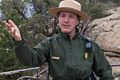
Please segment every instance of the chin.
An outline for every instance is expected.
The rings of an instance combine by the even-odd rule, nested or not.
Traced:
[[[62,30],[63,33],[70,33],[70,31],[66,30]]]

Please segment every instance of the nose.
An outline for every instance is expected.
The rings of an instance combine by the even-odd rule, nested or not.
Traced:
[[[69,18],[67,17],[65,17],[64,20],[64,22],[69,22]]]

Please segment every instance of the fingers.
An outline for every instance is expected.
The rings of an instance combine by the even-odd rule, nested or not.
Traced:
[[[5,26],[8,32],[8,34],[9,32],[11,36],[17,41],[22,40],[22,38],[20,34],[20,32],[16,25],[15,24],[12,20],[7,20],[9,21],[4,21]]]
[[[13,31],[13,29],[17,29],[17,27],[15,23],[11,20],[7,20],[9,21],[4,21],[6,27],[8,31],[14,32]]]
[[[11,26],[12,27],[16,27],[15,23],[11,20],[8,20],[8,22]]]
[[[17,27],[13,21],[11,20],[7,20],[9,21],[5,21],[3,22],[7,25],[5,26],[12,27],[16,28]]]
[[[13,27],[6,21],[4,21],[5,26],[8,31],[12,31],[11,27]]]

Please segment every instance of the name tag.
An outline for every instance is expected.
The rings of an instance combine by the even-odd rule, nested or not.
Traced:
[[[59,60],[60,60],[60,57],[52,56],[52,59]]]

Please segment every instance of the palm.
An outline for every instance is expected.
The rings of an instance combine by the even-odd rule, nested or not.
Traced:
[[[20,32],[18,28],[12,20],[7,21],[9,22],[5,22],[6,27],[11,36],[16,40],[21,40],[21,37]]]

